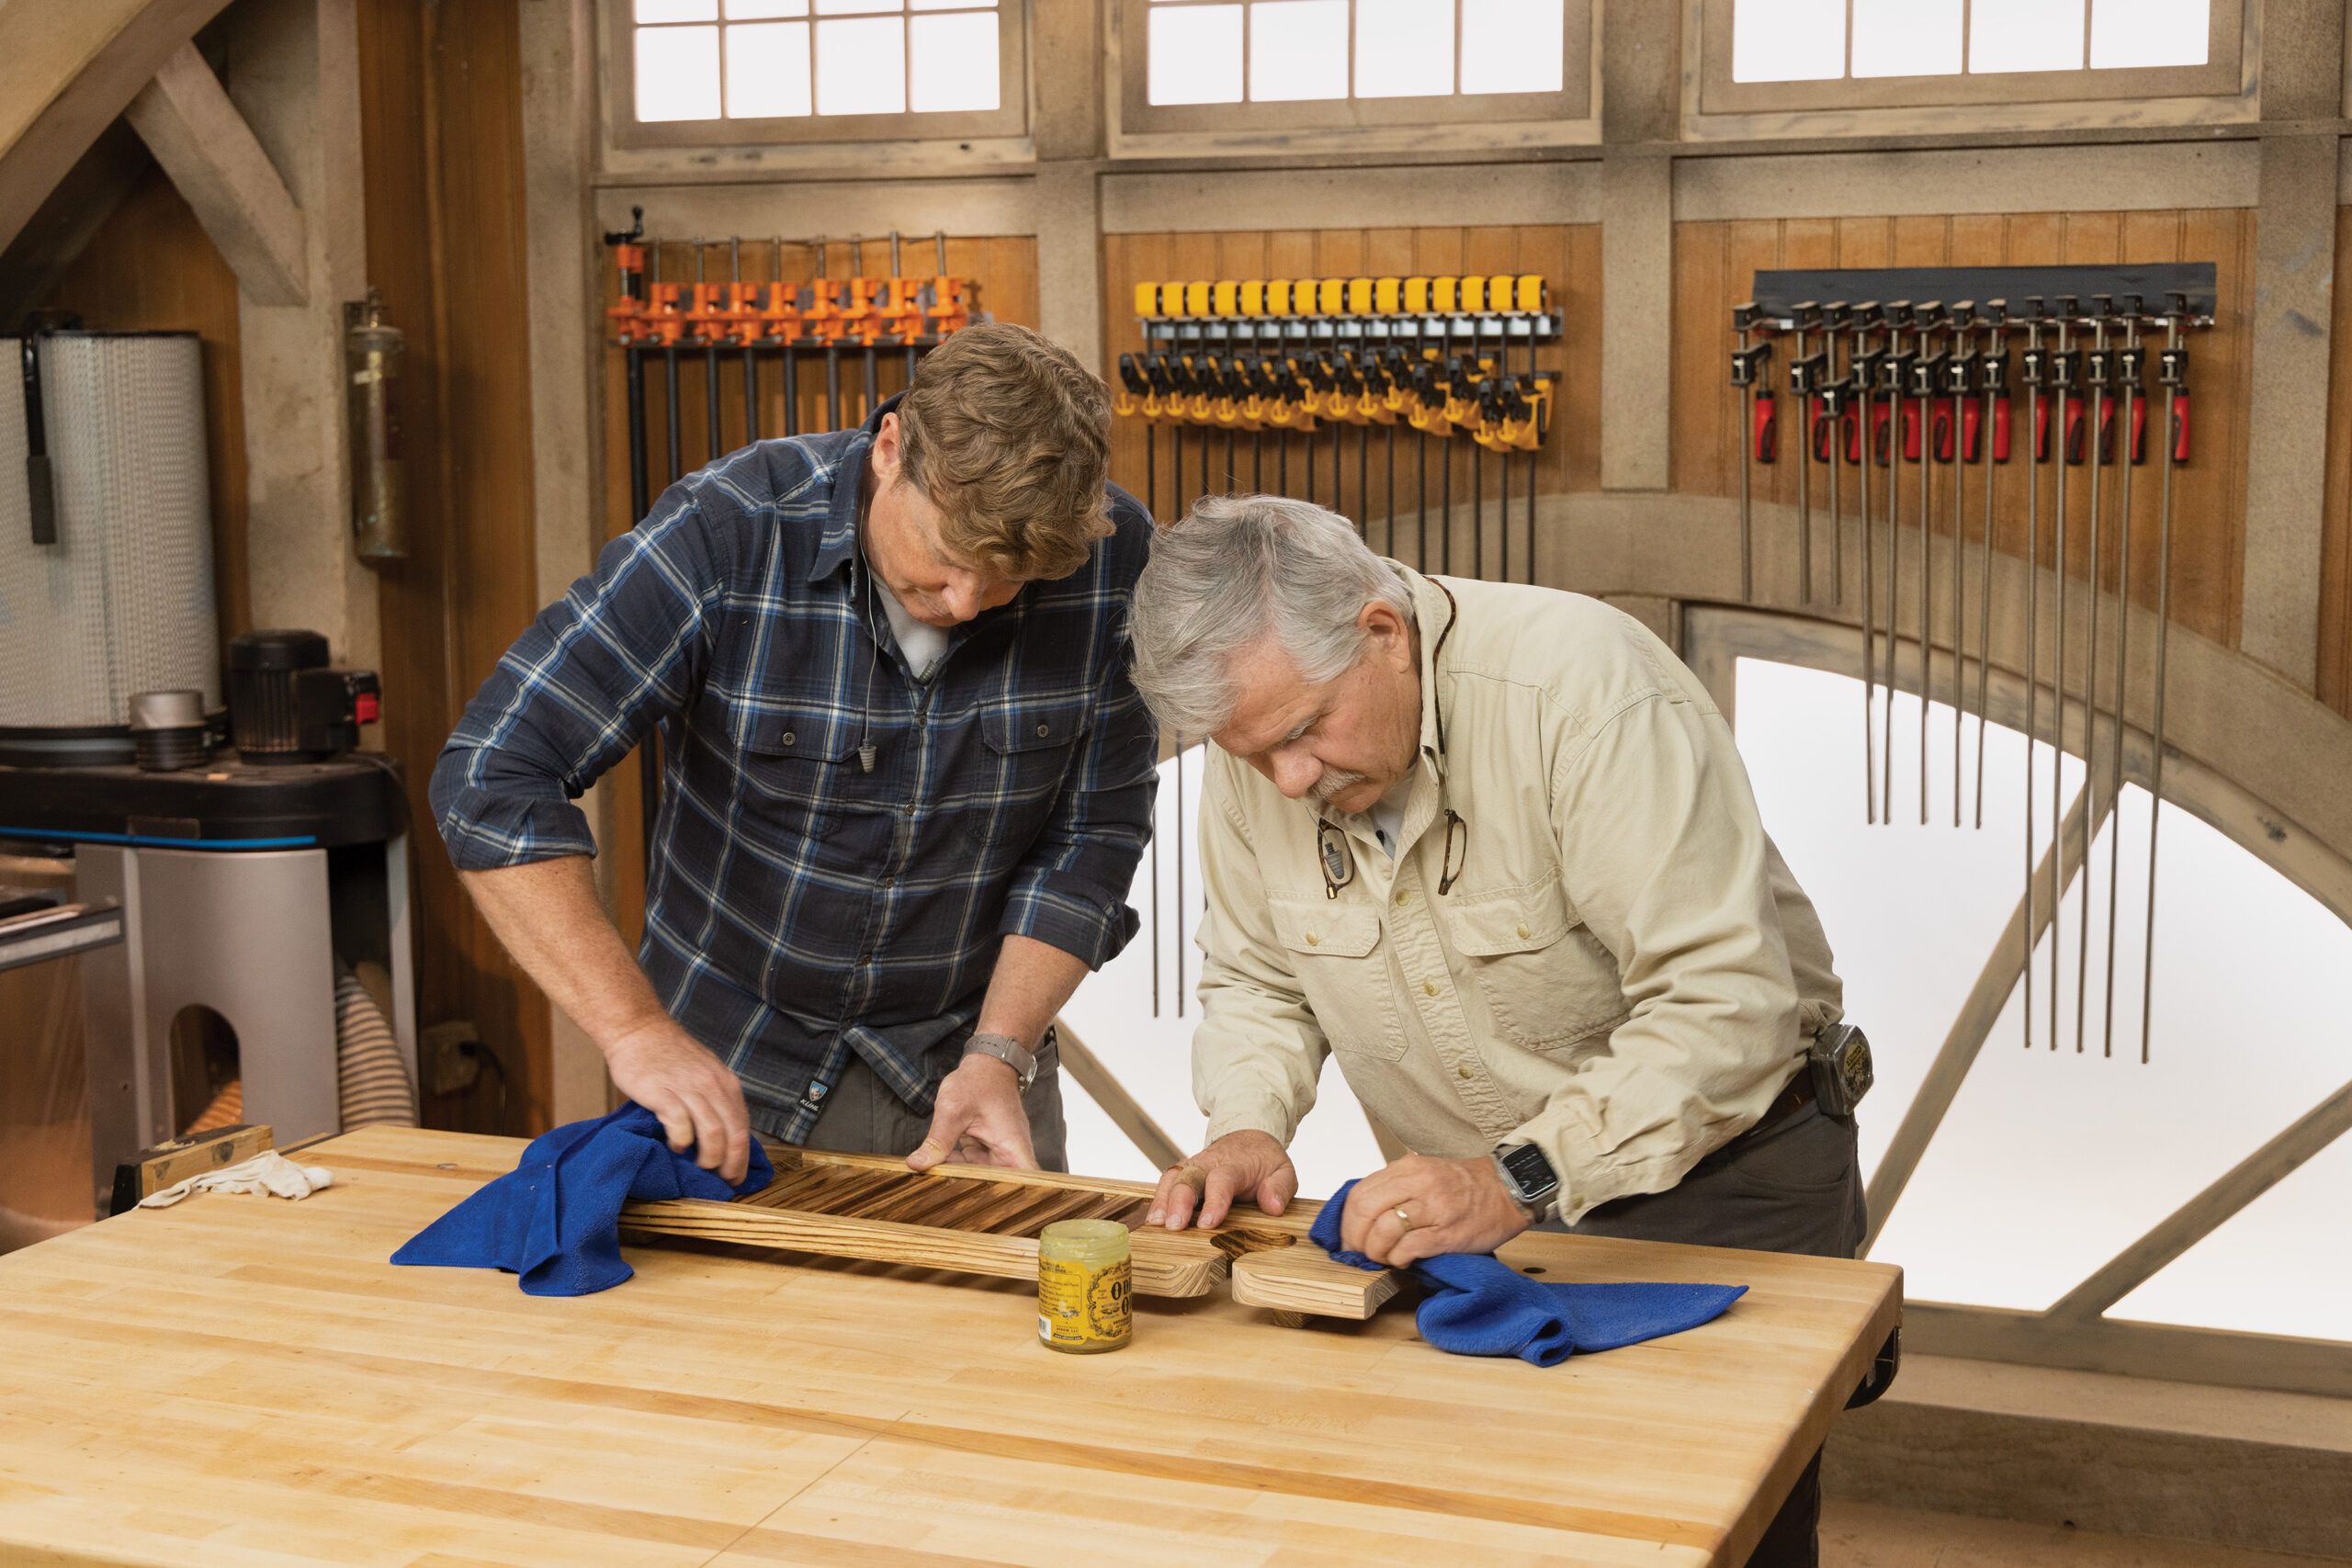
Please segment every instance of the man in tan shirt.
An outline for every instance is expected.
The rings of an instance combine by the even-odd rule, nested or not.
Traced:
[[[1208,501],[1157,540],[1133,609],[1136,684],[1167,728],[1214,739],[1199,830],[1208,899],[1193,1074],[1210,1145],[1161,1183],[1161,1222],[1215,1224],[1240,1193],[1275,1207],[1296,1190],[1283,1146],[1310,1106],[1327,1051],[1374,1120],[1415,1152],[1358,1185],[1346,1220],[1349,1243],[1386,1262],[1493,1247],[1537,1219],[1497,1153],[1536,1150],[1557,1186],[1538,1206],[1577,1227],[1783,1250],[1851,1254],[1861,1235],[1852,1123],[1818,1114],[1804,1062],[1811,1035],[1839,1020],[1841,989],[1817,916],[1763,829],[1728,726],[1690,671],[1638,623],[1595,601],[1543,588],[1425,577],[1373,555],[1342,518],[1298,502],[1255,497]],[[1703,1210],[1659,1201],[1697,1178],[1711,1195]]]
[[[1550,1215],[1578,1232],[1850,1257],[1863,1237],[1853,1120],[1822,1115],[1806,1060],[1812,1036],[1840,1019],[1841,988],[1817,915],[1763,829],[1729,727],[1692,673],[1645,628],[1599,601],[1543,588],[1426,577],[1373,555],[1344,519],[1309,503],[1247,496],[1207,500],[1157,537],[1132,604],[1135,683],[1168,733],[1213,738],[1198,831],[1207,900],[1193,1074],[1208,1145],[1162,1178],[1149,1219],[1174,1228],[1219,1223],[1238,1196],[1278,1213],[1298,1187],[1286,1152],[1330,1053],[1370,1116],[1413,1151],[1356,1184],[1343,1220],[1345,1245],[1394,1266],[1445,1252],[1487,1252]],[[1808,1470],[1754,1562],[1811,1562],[1818,1471]]]

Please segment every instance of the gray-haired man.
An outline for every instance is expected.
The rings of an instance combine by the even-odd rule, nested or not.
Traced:
[[[1299,502],[1249,497],[1206,501],[1158,537],[1134,598],[1135,682],[1165,729],[1214,739],[1199,825],[1207,903],[1193,1072],[1208,1146],[1161,1179],[1152,1217],[1171,1227],[1218,1223],[1238,1195],[1276,1211],[1297,1190],[1284,1146],[1310,1105],[1328,1050],[1371,1116],[1414,1151],[1357,1184],[1344,1217],[1345,1244],[1393,1265],[1447,1251],[1487,1252],[1548,1214],[1584,1233],[1850,1257],[1864,1221],[1852,1120],[1822,1115],[1806,1062],[1812,1037],[1839,1020],[1841,991],[1818,918],[1764,831],[1728,727],[1692,673],[1639,624],[1594,600],[1543,588],[1426,577],[1373,555],[1343,518]],[[1818,1477],[1810,1470],[1784,1513],[1754,1562],[1810,1562]]]

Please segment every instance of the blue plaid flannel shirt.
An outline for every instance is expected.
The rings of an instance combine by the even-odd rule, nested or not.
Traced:
[[[1101,965],[1122,949],[1139,925],[1125,900],[1149,830],[1157,735],[1127,674],[1126,604],[1149,549],[1149,516],[1115,486],[1108,497],[1116,530],[1070,578],[1026,584],[1012,601],[958,627],[928,681],[915,680],[875,604],[869,620],[855,523],[864,462],[885,406],[863,430],[759,442],[680,480],[509,649],[453,732],[432,777],[431,803],[455,865],[483,870],[594,851],[577,797],[659,725],[665,765],[639,960],[670,1013],[741,1077],[755,1127],[790,1141],[804,1138],[854,1050],[916,1112],[928,1115],[945,1053],[972,1030],[1004,935],[1020,932]],[[876,768],[858,766],[869,664],[878,642],[869,715]]]

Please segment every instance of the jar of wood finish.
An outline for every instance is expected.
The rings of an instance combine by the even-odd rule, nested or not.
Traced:
[[[1130,1340],[1132,1279],[1129,1232],[1125,1224],[1105,1220],[1060,1221],[1044,1228],[1039,1240],[1038,1328],[1040,1342],[1054,1349],[1079,1355],[1123,1348]]]

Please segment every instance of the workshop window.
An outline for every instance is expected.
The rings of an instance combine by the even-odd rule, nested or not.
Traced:
[[[1233,130],[1577,118],[1589,113],[1590,0],[1121,0],[1124,125],[1132,131]]]
[[[1023,0],[611,0],[609,41],[616,139],[628,144],[941,138],[1018,132],[1023,128]]]
[[[2243,0],[1701,0],[1702,112],[1736,112],[2225,96],[2241,90]]]
[[[2004,1001],[1956,1094],[1869,1255],[1904,1267],[1910,1298],[2030,1312],[2044,1310],[2343,1085],[2341,1003],[2310,976],[2352,974],[2352,927],[2190,806],[2169,800],[2162,818],[2149,1062],[2140,1059],[2151,800],[2130,782],[2094,844],[2087,965],[2081,962],[2084,878],[2072,877],[2060,908],[2059,1049],[2050,1049],[2050,936],[2038,945],[2030,1051],[2023,981],[2004,968]],[[1997,722],[1984,728],[1984,829],[1952,827],[1954,710],[1938,700],[1925,711],[1929,825],[1909,809],[1920,766],[1920,703],[1908,692],[1893,702],[1894,824],[1865,823],[1861,682],[1849,674],[1738,656],[1734,709],[1738,744],[1766,829],[1822,918],[1843,981],[1846,1015],[1871,1038],[1879,1079],[1857,1117],[1865,1179],[1872,1178],[1989,965],[2014,964],[2011,927],[2024,880],[2024,735]],[[2308,1237],[2339,1231],[2352,1191],[2352,1137],[2308,1161],[2109,1309],[2109,1317],[2240,1331],[2343,1339],[2352,1248],[2309,1247]],[[1973,813],[1978,730],[1973,712],[1959,729],[1960,785]],[[2039,748],[2037,849],[2049,845],[2049,748]],[[2061,795],[2071,803],[2084,782],[2079,758],[2067,757]],[[2112,992],[2104,979],[2111,935],[2117,962]]]

